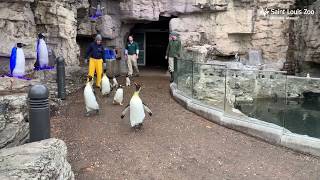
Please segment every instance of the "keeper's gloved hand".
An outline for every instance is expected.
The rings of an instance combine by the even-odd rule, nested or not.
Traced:
[[[84,62],[87,66],[88,63],[88,61],[87,57],[84,61]]]

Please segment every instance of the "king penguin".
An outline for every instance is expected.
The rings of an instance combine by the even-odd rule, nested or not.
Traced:
[[[96,99],[93,88],[92,87],[93,83],[93,79],[90,75],[88,78],[88,81],[85,87],[84,92],[84,97],[86,108],[87,113],[84,115],[89,116],[91,112],[96,112],[98,115],[99,111],[99,106]]]
[[[101,91],[102,95],[106,95],[108,96],[110,94],[111,90],[111,85],[109,79],[104,72],[101,83]]]
[[[37,45],[36,49],[37,53],[37,57],[35,65],[36,70],[37,69],[44,69],[48,67],[49,66],[49,62],[48,49],[45,41],[44,40],[45,36],[41,33],[39,34],[38,35]]]
[[[131,86],[130,75],[127,75],[126,78],[126,86]]]
[[[116,77],[113,77],[113,87],[117,87],[118,85],[118,83]]]
[[[152,116],[152,112],[148,106],[144,104],[142,100],[140,99],[139,94],[141,90],[141,86],[138,84],[134,83],[136,87],[136,89],[131,99],[129,104],[123,111],[121,116],[122,120],[129,109],[130,111],[130,121],[131,127],[135,129],[139,129],[142,127],[145,116],[145,112],[143,111],[147,111],[148,112],[150,116]]]
[[[118,89],[117,89],[114,97],[113,104],[117,104],[117,103],[121,105],[122,107],[123,103],[122,105],[123,98],[123,94],[124,94],[122,85],[119,85]]]
[[[25,56],[22,47],[26,46],[25,44],[21,43],[17,43],[16,47],[12,48],[10,60],[10,74],[15,77],[23,77],[25,74]]]

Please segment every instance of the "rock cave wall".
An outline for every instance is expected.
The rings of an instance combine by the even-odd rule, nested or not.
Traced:
[[[319,39],[320,35],[320,14],[319,16],[320,1],[318,0],[317,1],[307,4],[302,4],[310,10],[315,10],[316,13],[313,15],[309,15],[301,16],[301,17],[297,22],[296,20],[294,25],[296,48],[295,59],[296,59],[301,62],[305,61],[307,62],[311,62],[320,63],[320,43]]]
[[[262,54],[265,63],[270,65],[275,69],[280,69],[285,60],[288,49],[288,36],[289,20],[266,18],[261,12],[264,7],[286,9],[299,5],[305,5],[295,0],[268,1],[264,0],[175,0],[154,0],[150,1],[140,0],[102,0],[101,5],[105,15],[96,21],[90,20],[89,15],[95,11],[91,8],[97,6],[97,0],[56,0],[52,1],[42,0],[23,0],[19,1],[3,0],[0,3],[0,38],[3,42],[0,46],[0,58],[8,58],[11,50],[15,43],[21,41],[29,45],[25,50],[26,57],[31,60],[35,60],[35,43],[37,33],[42,32],[46,33],[49,47],[53,49],[58,56],[62,56],[66,59],[67,65],[79,65],[79,48],[76,41],[77,36],[91,37],[99,31],[106,40],[106,46],[124,47],[125,37],[136,23],[158,21],[160,16],[169,17],[178,17],[172,19],[170,23],[170,30],[180,33],[184,47],[201,46],[207,44],[218,50],[211,55],[230,57],[237,53],[243,58],[247,59],[249,50],[259,50]],[[295,26],[298,30],[299,53],[295,57],[309,61],[318,61],[318,42],[315,38],[319,34],[318,25],[318,16],[302,17]],[[319,7],[319,1],[315,1],[311,7]]]

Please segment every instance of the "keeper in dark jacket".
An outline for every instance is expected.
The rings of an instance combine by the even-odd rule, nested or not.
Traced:
[[[88,75],[92,77],[94,77],[95,71],[97,75],[96,83],[96,87],[100,88],[101,86],[101,82],[103,70],[103,62],[105,62],[105,51],[103,45],[101,44],[102,40],[102,38],[100,34],[98,34],[95,39],[95,42],[91,43],[87,50],[85,60],[87,64],[88,58],[89,60],[89,70]]]

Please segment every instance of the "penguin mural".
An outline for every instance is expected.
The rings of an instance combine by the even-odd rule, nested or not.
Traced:
[[[102,79],[101,86],[101,91],[102,95],[106,95],[108,96],[110,94],[111,90],[111,85],[108,78],[104,72]]]
[[[21,43],[17,43],[16,47],[12,48],[10,59],[10,74],[14,77],[23,77],[25,74],[25,56],[22,47],[26,46],[25,44]]]
[[[36,49],[37,53],[37,57],[36,62],[34,66],[36,70],[47,69],[49,68],[49,62],[48,49],[45,41],[44,40],[45,37],[41,32],[38,36],[37,44]]]
[[[152,116],[152,112],[148,106],[144,104],[142,100],[140,99],[139,94],[141,90],[141,86],[138,84],[134,83],[136,87],[136,90],[133,95],[128,106],[123,110],[121,117],[123,119],[128,110],[130,110],[130,123],[132,128],[139,129],[142,127],[145,116],[145,112],[143,111],[147,111],[148,112],[150,116]]]
[[[84,92],[84,97],[86,108],[86,116],[89,116],[91,112],[96,112],[98,115],[99,111],[99,106],[96,99],[93,88],[92,87],[93,83],[93,79],[90,75],[88,78],[88,81],[85,87]]]
[[[126,86],[131,86],[130,76],[128,74],[126,77]]]
[[[123,97],[123,93],[124,95],[123,90],[123,89],[122,85],[120,85],[117,90],[114,97],[113,104],[117,104],[117,103],[121,105],[122,107],[123,103],[122,105]]]
[[[118,85],[118,83],[116,77],[113,77],[113,87],[117,87]]]

